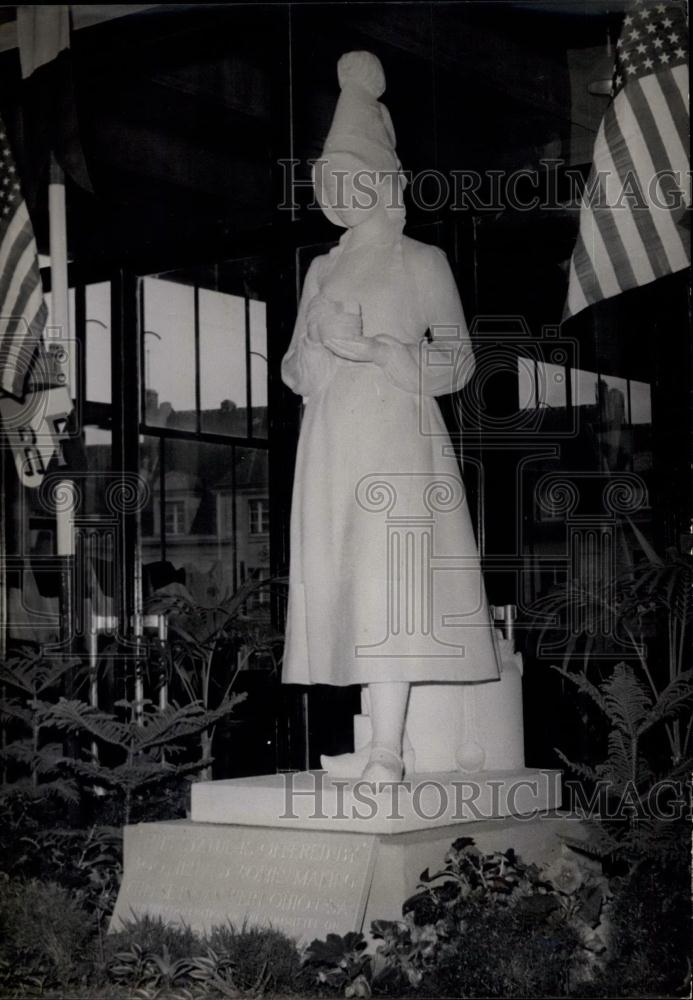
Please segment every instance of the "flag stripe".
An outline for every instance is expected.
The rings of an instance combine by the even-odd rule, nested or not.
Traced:
[[[654,166],[646,143],[625,90],[616,99],[614,106],[623,133],[628,136],[628,140],[632,163],[643,191],[647,191],[647,185],[654,172]],[[641,218],[651,220],[659,237],[657,251],[658,259],[668,265],[664,273],[672,272],[686,266],[688,261],[680,235],[670,213],[664,210],[652,214],[636,210],[634,214],[638,224]]]
[[[624,290],[654,280],[656,276],[652,268],[647,248],[634,219],[633,213],[624,205],[611,211],[611,216],[619,234],[623,255],[619,260],[619,269],[626,273],[621,283]],[[603,164],[607,177],[607,203],[615,202],[621,189],[622,182],[611,154],[609,145],[605,142],[602,150]]]
[[[566,308],[567,315],[574,315],[589,305],[589,300],[583,291],[582,286],[577,274],[575,260],[572,259],[570,265],[568,298]],[[580,238],[578,242],[582,242]]]
[[[660,89],[669,108],[674,128],[674,133],[678,138],[685,163],[688,164],[689,160],[688,151],[690,143],[689,126],[689,104],[688,99],[689,77],[688,67],[678,66],[669,72],[657,75],[656,79]]]
[[[0,389],[7,394],[22,398],[27,377],[36,348],[41,338],[47,312],[44,302],[36,245],[30,219],[17,178],[16,170],[4,127],[0,119]]]
[[[642,191],[642,181],[631,154],[633,146],[633,138],[629,128],[624,130],[621,123],[625,120],[625,125],[630,126],[630,119],[623,113],[623,106],[627,99],[624,90],[607,110],[605,117],[609,151],[621,185],[625,185],[630,177],[637,180]],[[637,228],[643,246],[649,258],[655,277],[660,277],[667,273],[666,254],[658,231],[647,209],[637,207],[633,211],[628,204],[628,199],[624,199],[614,210],[630,213]],[[621,110],[620,117],[617,110]]]
[[[604,293],[600,284],[599,278],[592,259],[587,250],[582,232],[578,238],[573,255],[573,263],[575,272],[583,294],[587,301],[591,302],[604,297]]]
[[[6,271],[8,267],[8,261],[14,241],[18,238],[24,226],[29,220],[29,216],[24,202],[22,201],[15,210],[0,241],[0,261],[2,264],[2,279],[6,277]],[[0,222],[0,233],[3,233],[2,227],[4,220]],[[0,308],[3,300],[0,295]]]
[[[651,104],[651,98],[657,90],[662,95],[661,89],[654,78],[654,86],[649,85],[647,93],[643,86],[643,81],[635,81],[629,90],[628,95],[644,139],[651,156],[656,173],[672,169],[672,155],[671,138],[669,142],[669,150],[665,145],[660,128],[664,131],[665,136],[670,130],[670,116],[665,101],[658,102],[658,122],[655,118]],[[675,129],[672,134],[678,138]]]
[[[16,297],[16,286],[19,268],[21,267],[21,281],[27,269],[26,253],[28,249],[30,253],[28,268],[32,267],[36,251],[30,224],[28,220],[18,230],[15,239],[10,245],[7,252],[0,257],[3,265],[0,280],[0,315],[9,316],[13,314],[14,301]]]
[[[9,313],[10,317],[23,321],[30,326],[43,300],[42,291],[35,281],[31,266],[29,266],[17,292],[13,307]],[[31,264],[31,248],[29,248],[30,260]]]
[[[36,257],[36,249],[32,239],[24,248],[15,264],[7,292],[3,302],[3,314],[8,318],[14,318],[22,315],[19,310],[22,304],[22,290],[27,279],[32,280],[36,283],[34,268]]]

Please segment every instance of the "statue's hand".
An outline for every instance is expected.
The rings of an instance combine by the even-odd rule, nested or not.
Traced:
[[[380,335],[373,337],[361,337],[357,339],[344,338],[333,336],[325,341],[325,346],[339,356],[355,362],[371,362],[381,365],[385,364],[392,345],[400,343],[396,339],[385,335]]]
[[[329,346],[328,342],[334,339],[345,340],[356,340],[362,338],[362,321],[360,308],[356,311],[346,311],[342,302],[334,302],[319,294],[309,303],[306,318],[308,340]]]

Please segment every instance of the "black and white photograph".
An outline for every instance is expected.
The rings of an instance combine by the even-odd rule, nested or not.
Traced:
[[[692,997],[693,769],[693,374],[688,0],[229,0],[221,3],[0,5],[0,999],[187,1000]]]

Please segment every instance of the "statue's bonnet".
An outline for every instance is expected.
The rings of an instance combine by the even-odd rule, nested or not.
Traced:
[[[313,167],[313,180],[318,201],[326,217],[337,226],[345,227],[344,223],[334,209],[338,195],[339,174],[351,174],[358,171],[377,172],[390,178],[387,183],[387,211],[403,220],[402,192],[406,182],[395,148],[395,134],[388,108],[377,99],[385,92],[386,83],[382,65],[375,55],[366,51],[353,51],[344,54],[338,62],[337,69],[341,91],[321,158]],[[371,176],[364,176],[364,186],[367,190],[373,183]]]

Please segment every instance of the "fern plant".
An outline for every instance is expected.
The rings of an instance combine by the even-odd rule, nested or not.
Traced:
[[[149,699],[141,706],[129,701],[118,701],[114,707],[124,711],[125,719],[119,719],[117,715],[94,708],[81,701],[62,699],[52,707],[50,714],[51,724],[59,729],[86,734],[100,745],[110,748],[110,754],[99,754],[99,760],[90,755],[82,759],[76,757],[63,759],[63,765],[80,779],[108,789],[117,794],[122,803],[124,824],[130,823],[134,796],[175,777],[198,773],[211,763],[211,758],[190,751],[190,740],[217,723],[222,717],[229,716],[245,694],[228,695],[214,710],[206,710],[200,702],[193,702],[181,707],[172,704],[163,709],[155,708]],[[109,764],[102,761],[114,757],[117,762]]]
[[[568,639],[561,664],[551,666],[592,701],[609,726],[606,758],[594,766],[570,760],[557,748],[559,756],[578,776],[607,788],[612,801],[631,798],[633,816],[623,823],[589,822],[595,846],[602,855],[615,854],[637,862],[656,846],[663,847],[676,832],[674,824],[660,821],[649,806],[651,796],[662,781],[680,782],[682,790],[693,763],[693,656],[690,645],[693,634],[693,557],[670,547],[661,558],[634,523],[630,522],[643,555],[633,570],[590,588],[573,582],[535,605],[534,612],[583,623]],[[629,662],[619,661],[599,683],[590,674],[599,636],[603,637],[600,654],[618,648],[608,638],[615,622],[629,643]],[[540,641],[553,627],[545,624],[539,632]],[[651,646],[660,653],[655,660]]]
[[[0,757],[2,761],[2,782],[0,786],[0,796],[6,801],[10,799],[35,801],[50,795],[63,803],[77,804],[79,797],[77,782],[65,770],[66,758],[62,744],[50,739],[51,731],[54,727],[53,710],[57,690],[65,674],[79,666],[79,660],[74,658],[55,660],[46,657],[41,651],[29,646],[21,646],[15,654],[0,662],[0,683],[3,687],[0,702],[0,721],[3,736]]]
[[[654,768],[643,749],[643,741],[653,728],[665,720],[677,722],[693,701],[693,670],[684,670],[655,697],[629,664],[618,663],[608,678],[599,685],[592,684],[585,671],[577,673],[554,666],[565,678],[591,699],[610,724],[605,760],[595,766],[570,760],[557,748],[558,755],[572,771],[606,791],[605,815],[597,820],[588,817],[585,822],[591,832],[591,845],[598,857],[620,856],[636,863],[655,848],[662,849],[677,831],[670,821],[658,818],[652,807],[654,793],[666,783],[682,789],[693,764],[693,756],[673,758],[668,766],[660,770]],[[584,849],[584,842],[576,841],[573,845]],[[613,823],[612,816],[619,816]]]
[[[146,608],[149,612],[166,614],[169,622],[169,653],[173,676],[189,702],[198,702],[207,710],[213,711],[228,698],[240,671],[246,667],[253,656],[260,654],[267,656],[275,673],[279,663],[277,651],[283,643],[283,636],[272,629],[267,616],[248,612],[249,601],[263,589],[280,581],[270,579],[248,581],[217,605],[210,607],[200,605],[185,597],[165,594],[152,596]],[[216,725],[211,724],[199,732],[202,757],[211,757]],[[201,777],[211,779],[211,771],[208,764]]]

